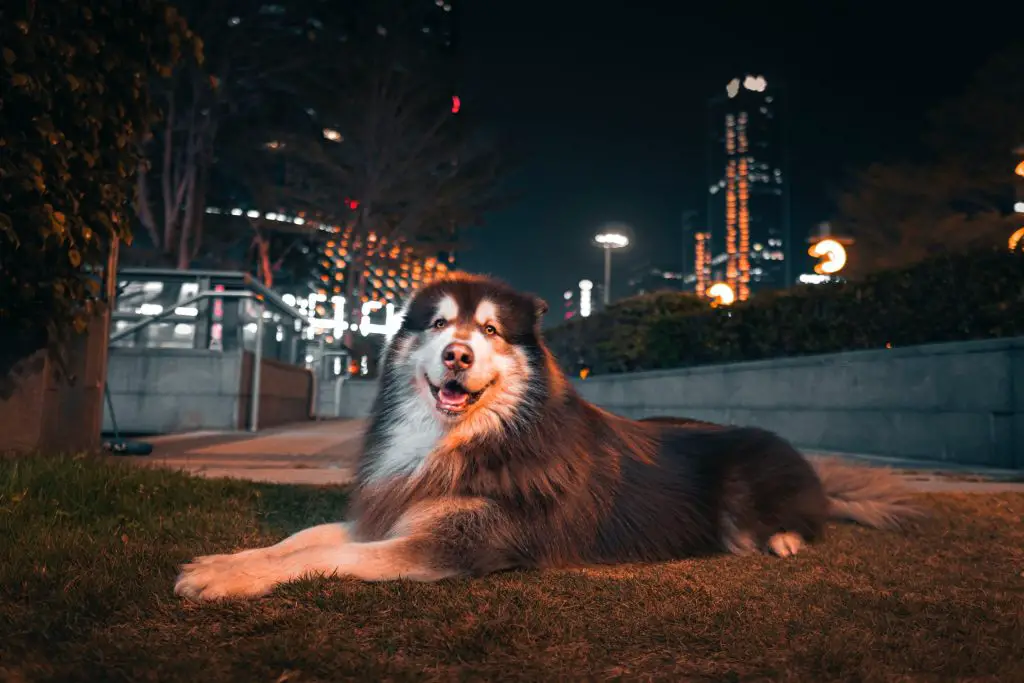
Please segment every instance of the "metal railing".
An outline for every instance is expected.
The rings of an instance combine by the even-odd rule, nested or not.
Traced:
[[[250,401],[249,432],[258,432],[259,422],[260,396],[262,369],[263,331],[263,318],[264,306],[259,296],[253,292],[245,291],[225,291],[204,291],[177,303],[179,307],[212,298],[229,299],[254,299],[258,301],[258,311],[256,341],[253,353],[253,363],[251,371],[251,390]],[[130,336],[154,323],[174,315],[174,309],[170,308],[160,313],[149,316],[129,327],[111,335],[110,339],[111,343]]]
[[[306,346],[308,321],[305,315],[290,305],[280,296],[247,273],[226,271],[125,268],[118,273],[118,296],[111,316],[116,329],[110,343],[117,345],[228,350],[248,347],[251,340],[255,351],[255,333],[260,324],[270,324],[277,332],[271,339],[262,334],[263,354],[291,364],[303,364],[308,353]],[[161,314],[158,322],[174,324],[173,328],[139,334],[153,323],[139,325],[157,313]],[[259,300],[263,306],[255,313],[245,300]],[[222,297],[218,295],[228,292],[249,292],[251,296]],[[234,306],[224,306],[221,300],[235,298]],[[200,291],[216,294],[208,297],[194,296]]]
[[[290,332],[290,343],[277,348],[277,358],[293,364],[305,364],[305,358],[300,358],[299,342],[307,325],[306,318],[277,294],[247,273],[222,271],[125,268],[118,272],[118,294],[112,312],[112,324],[131,322],[125,327],[112,331],[109,340],[111,345],[130,338],[138,339],[139,333],[158,323],[172,322],[193,325],[192,347],[197,348],[211,348],[213,340],[213,325],[220,325],[223,332],[221,349],[245,348],[245,336],[243,328],[246,324],[243,302],[253,302],[255,307],[254,321],[253,358],[248,428],[250,432],[258,432],[263,358],[265,354],[265,329],[268,316],[278,325],[278,340],[282,339],[284,330]],[[174,295],[173,301],[163,298],[168,305],[148,314],[124,309],[124,299],[119,295],[123,285],[129,286],[133,283],[161,283],[161,288],[147,293],[144,288],[135,293],[142,299],[148,294],[162,294],[165,284],[195,284],[199,290],[194,294],[179,298],[180,291]],[[233,312],[225,309],[219,318],[214,315],[215,307],[210,302],[234,301],[237,307]],[[190,315],[183,315],[178,312],[194,305]]]

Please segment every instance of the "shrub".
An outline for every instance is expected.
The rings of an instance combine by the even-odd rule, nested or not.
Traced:
[[[570,322],[547,333],[550,346],[567,370],[574,373],[582,361],[595,373],[612,373],[929,343],[1024,335],[1024,250],[1013,253],[1002,250],[942,255],[903,269],[879,272],[859,282],[801,286],[785,291],[765,292],[732,307],[713,309],[703,302],[694,310],[694,296],[676,293],[658,295],[657,306],[649,296],[621,302],[590,318]]]
[[[0,36],[2,61],[0,121],[0,324],[0,380],[7,379],[16,362],[45,347],[59,370],[70,335],[82,332],[103,303],[97,274],[114,239],[131,240],[128,211],[133,176],[140,162],[139,145],[159,114],[149,98],[149,78],[168,75],[183,49],[201,51],[201,46],[173,7],[158,0],[50,0],[46,2],[14,2],[5,7]],[[10,389],[10,382],[0,382],[0,393]]]

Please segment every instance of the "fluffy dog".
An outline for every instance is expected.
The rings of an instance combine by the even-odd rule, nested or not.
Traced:
[[[310,574],[339,574],[370,581],[401,579],[430,581],[510,570],[674,559],[718,552],[792,555],[820,537],[828,518],[844,518],[877,527],[891,526],[915,511],[890,473],[827,462],[813,465],[782,438],[761,429],[711,425],[675,418],[635,421],[613,415],[583,400],[564,377],[542,340],[539,323],[546,307],[543,301],[485,277],[459,275],[427,286],[414,295],[403,312],[401,325],[384,350],[379,391],[372,409],[347,521],[308,528],[268,548],[198,558],[183,567],[175,586],[176,593],[198,600],[262,596],[279,584]]]

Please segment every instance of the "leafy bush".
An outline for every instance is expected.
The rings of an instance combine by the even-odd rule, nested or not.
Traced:
[[[49,0],[45,2],[15,2],[5,5],[0,31],[0,54],[3,64],[0,86],[0,325],[0,381],[7,377],[17,362],[41,348],[47,348],[59,369],[70,335],[82,332],[103,303],[97,274],[114,239],[130,240],[128,209],[133,176],[140,162],[138,147],[159,114],[149,98],[149,78],[168,75],[184,49],[201,51],[201,46],[173,7],[159,0]]]
[[[611,373],[940,342],[1024,335],[1024,250],[1013,253],[1003,250],[942,255],[903,269],[879,272],[861,281],[798,287],[787,291],[765,292],[732,307],[715,309],[687,294],[671,293],[625,300],[588,319],[575,320],[547,333],[548,342],[566,369],[574,373],[583,362],[595,373]]]

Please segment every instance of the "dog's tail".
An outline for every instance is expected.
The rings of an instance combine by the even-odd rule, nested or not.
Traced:
[[[925,512],[912,502],[912,493],[890,469],[849,465],[836,458],[814,459],[812,463],[829,501],[829,515],[836,519],[851,521],[874,528],[897,528],[908,519],[922,516]]]

